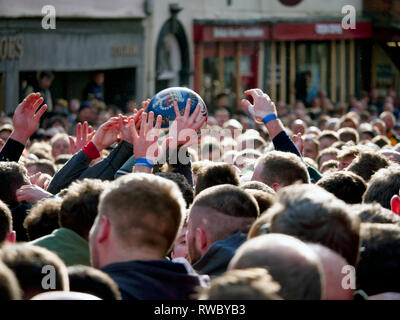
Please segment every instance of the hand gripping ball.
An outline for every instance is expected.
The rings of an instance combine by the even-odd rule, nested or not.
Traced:
[[[163,90],[157,93],[151,100],[146,110],[149,114],[153,110],[155,119],[159,115],[161,115],[163,119],[161,128],[169,128],[170,124],[174,121],[176,117],[173,104],[177,100],[179,110],[182,116],[184,113],[187,99],[191,98],[191,105],[190,114],[192,114],[196,108],[199,103],[201,107],[199,115],[196,121],[200,120],[203,117],[208,117],[207,107],[201,97],[194,91],[184,87],[172,87]]]

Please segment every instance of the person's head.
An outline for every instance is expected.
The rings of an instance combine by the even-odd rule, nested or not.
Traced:
[[[329,192],[333,194],[338,198],[344,201],[349,204],[361,203],[363,200],[363,196],[366,191],[367,185],[364,179],[352,172],[340,171],[341,172],[336,172],[327,176],[325,176],[317,182],[317,185],[321,187]]]
[[[292,124],[291,129],[294,135],[301,133],[303,135],[304,135],[307,127],[304,121],[300,119],[296,119]]]
[[[22,300],[22,290],[15,275],[13,271],[8,268],[4,263],[0,261],[0,301],[13,300]]]
[[[226,108],[222,107],[220,108],[218,108],[215,112],[215,117],[219,126],[222,127],[225,122],[228,121],[230,116],[228,111]]]
[[[108,275],[100,270],[96,269],[92,267],[81,265],[76,265],[68,267],[68,273],[70,288],[71,291],[91,294],[100,298],[103,300],[121,300],[121,294],[117,285]]]
[[[210,187],[217,185],[228,184],[238,186],[239,184],[239,178],[235,169],[231,165],[222,163],[216,163],[209,166],[204,167],[199,170],[197,177],[197,181],[195,189],[195,194],[197,195],[202,191]]]
[[[392,112],[390,112],[386,111],[382,113],[379,118],[383,121],[385,122],[386,127],[386,131],[390,131],[393,129],[396,122],[395,118]]]
[[[305,165],[297,155],[288,152],[272,151],[267,154],[268,155],[262,157],[258,160],[251,180],[265,183],[276,191],[285,186],[287,186],[297,182],[306,183],[310,182],[307,169]]]
[[[249,269],[237,270],[232,270],[228,271],[221,276],[212,280],[209,288],[205,289],[200,293],[199,300],[279,300],[283,299],[277,294],[281,286],[273,280],[271,276],[265,268],[247,268]]]
[[[359,135],[357,131],[353,128],[352,128],[346,127],[348,128],[342,128],[338,131],[339,139],[344,142],[352,141],[353,142],[356,144],[358,144],[359,140]]]
[[[309,184],[307,185],[296,185],[287,187],[283,189],[277,202],[266,212],[272,215],[269,232],[274,233],[282,233],[294,236],[304,241],[319,243],[328,247],[341,255],[352,265],[356,265],[359,249],[359,235],[360,223],[359,218],[352,213],[347,205],[330,193],[318,186]]]
[[[181,191],[186,203],[186,208],[189,208],[193,201],[194,195],[193,189],[187,180],[182,174],[174,172],[158,172],[154,174],[172,181],[176,183]]]
[[[375,172],[390,165],[390,162],[382,155],[378,153],[370,151],[362,151],[352,162],[346,169],[347,170],[355,173],[360,176],[368,183]]]
[[[338,135],[335,131],[325,130],[324,130],[318,138],[319,144],[319,150],[321,151],[329,147],[334,143],[340,140]]]
[[[317,300],[321,299],[323,290],[322,283],[322,266],[316,254],[304,243],[298,239],[284,234],[269,234],[259,236],[251,239],[242,244],[237,250],[229,265],[228,270],[254,268],[266,268],[274,280],[280,284],[281,288],[278,292],[279,296],[286,300]]]
[[[94,120],[94,116],[95,112],[93,105],[89,102],[87,101],[83,101],[85,102],[82,102],[79,108],[78,113],[77,120],[83,123],[84,121],[91,122]]]
[[[38,201],[32,208],[25,219],[23,224],[27,234],[28,239],[31,241],[41,237],[49,234],[56,229],[59,228],[59,214],[62,200],[57,198],[49,198]]]
[[[323,289],[322,300],[352,300],[353,298],[354,290],[350,287],[351,288],[346,288],[342,285],[343,281],[344,273],[343,272],[348,264],[346,260],[341,256],[332,250],[322,245],[315,243],[306,243],[316,254],[321,262],[322,266],[323,280]]]
[[[253,197],[237,186],[229,185],[218,185],[204,190],[200,194],[196,196],[190,211],[189,217],[187,238],[188,242],[189,256],[192,264],[198,261],[216,241],[223,240],[238,232],[247,233],[251,225],[255,220],[259,214],[259,209],[256,201]]]
[[[0,200],[0,246],[6,242],[10,243],[14,243],[16,239],[16,235],[14,231],[13,230],[13,221],[12,214],[9,208],[8,207],[4,202]]]
[[[173,251],[172,249],[171,256],[173,258],[184,258],[188,261],[189,261],[189,257],[187,241],[186,236],[188,224],[188,212],[185,216],[183,225],[180,231],[174,244]]]
[[[25,243],[9,244],[2,247],[0,251],[0,259],[14,272],[23,291],[23,299],[29,299],[39,293],[51,290],[56,290],[69,291],[69,285],[67,269],[62,260],[54,253],[45,248]]]
[[[106,183],[98,179],[86,179],[74,182],[69,186],[67,191],[62,200],[59,215],[59,222],[60,226],[72,230],[78,234],[84,239],[88,239],[89,232],[93,224],[98,212],[98,205],[100,196],[106,187]]]
[[[306,157],[313,159],[315,161],[317,160],[319,153],[319,142],[317,138],[316,139],[314,135],[306,135],[302,138],[304,139],[303,156]]]
[[[339,161],[335,160],[327,160],[329,161],[325,161],[321,167],[319,169],[320,173],[324,174],[323,175],[327,173],[333,173],[337,171],[338,171],[339,167]]]
[[[93,81],[97,86],[101,86],[104,82],[104,73],[100,71],[99,72],[95,72],[92,77]]]
[[[31,161],[26,164],[26,168],[28,172],[28,175],[31,176],[39,172],[47,174],[53,177],[56,171],[56,168],[53,162],[49,160],[45,159],[38,159],[40,160]]]
[[[349,128],[358,129],[359,123],[358,119],[356,117],[349,114],[343,116],[340,120],[339,128]]]
[[[371,123],[376,132],[377,132],[381,135],[386,133],[386,125],[384,121],[378,118],[376,119],[374,119]]]
[[[13,126],[9,124],[5,124],[0,127],[0,139],[7,141],[8,138],[11,134],[13,130]]]
[[[360,151],[359,147],[355,146],[348,146],[350,147],[345,147],[338,153],[337,158],[339,162],[339,170],[343,170],[347,168],[352,162],[360,153]]]
[[[11,202],[16,201],[16,191],[23,185],[30,184],[27,176],[27,172],[23,165],[15,162],[0,162],[0,200],[4,201],[7,205]]]
[[[379,203],[363,203],[361,204],[356,204],[351,207],[353,213],[359,216],[361,222],[368,223],[377,223],[381,224],[385,223],[392,224],[396,224],[400,227],[400,216],[396,214],[390,210],[382,207]]]
[[[335,148],[331,147],[330,147],[321,151],[317,159],[317,161],[319,168],[322,168],[323,164],[328,161],[333,160],[337,160],[337,156],[339,152],[339,150]]]
[[[276,196],[276,193],[272,188],[265,184],[261,182],[257,181],[247,181],[249,182],[242,183],[240,187],[244,190],[249,190],[247,189],[255,190],[259,190],[270,194]]]
[[[136,173],[123,176],[113,181],[101,195],[98,214],[90,233],[90,246],[92,266],[99,268],[111,263],[136,259],[152,260],[163,259],[171,249],[174,243],[183,223],[184,212],[186,205],[181,192],[176,183],[161,177],[149,174],[142,174]]]
[[[275,203],[276,199],[276,195],[275,193],[265,192],[260,190],[250,189],[244,189],[244,190],[255,198],[257,202],[259,209],[260,214],[264,212],[268,209]]]
[[[360,258],[356,268],[356,284],[358,290],[362,290],[368,295],[373,295],[388,292],[400,292],[400,245],[400,227],[395,225],[371,223],[363,223],[361,230],[361,245],[362,249],[360,253]]]
[[[54,75],[52,72],[48,71],[41,71],[39,75],[39,80],[38,78],[40,88],[44,90],[48,89],[51,85],[54,79]]]
[[[51,139],[50,143],[52,148],[51,153],[54,159],[55,158],[62,154],[71,154],[71,148],[69,138],[67,134],[63,133],[58,133]]]
[[[381,169],[374,174],[371,179],[369,183],[368,187],[364,196],[364,202],[369,203],[376,202],[380,204],[385,208],[391,210],[391,201],[394,195],[398,195],[400,187],[400,165],[392,165],[388,167]]]
[[[391,146],[391,142],[389,138],[387,136],[383,135],[377,135],[370,141],[375,144],[380,148],[386,147],[387,146]]]

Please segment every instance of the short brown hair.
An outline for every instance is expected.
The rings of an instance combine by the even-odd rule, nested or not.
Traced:
[[[148,174],[140,174],[136,173],[123,176],[111,183],[101,196],[99,206],[99,215],[106,215],[110,220],[122,245],[129,248],[133,244],[152,247],[161,250],[165,255],[169,252],[174,243],[183,223],[183,219],[186,206],[182,194],[177,185],[173,182],[164,178]]]
[[[276,192],[270,187],[264,183],[257,181],[248,181],[240,185],[240,187],[244,190],[258,190],[269,193],[273,195],[276,195]]]
[[[68,228],[74,231],[84,238],[86,239],[97,215],[97,212],[100,195],[104,190],[107,183],[99,179],[89,179],[87,178],[80,181],[76,181],[71,184],[62,200],[59,216],[59,226]]]
[[[59,228],[59,214],[62,200],[58,198],[48,198],[39,201],[34,205],[28,214],[24,221],[24,227],[26,230],[27,236],[30,241],[34,240],[41,237],[49,234],[56,229]]]
[[[320,168],[323,165],[320,162],[321,158],[326,155],[334,155],[337,160],[337,156],[339,152],[339,150],[338,149],[331,147],[327,147],[329,148],[326,148],[320,152],[318,157],[317,159],[317,163]],[[334,160],[336,159],[332,159],[330,160]]]
[[[40,172],[48,174],[53,177],[56,171],[56,168],[53,162],[49,160],[45,159],[40,159],[35,161],[30,161],[25,164],[26,168],[30,167],[31,166],[36,166],[38,172]]]
[[[12,232],[13,221],[11,212],[7,205],[2,201],[0,199],[0,244],[1,244],[6,240],[7,236],[8,233]]]
[[[348,127],[346,128],[341,128],[338,132],[339,137],[341,141],[345,142],[352,141],[356,144],[358,144],[359,140],[359,135],[357,131],[353,128]]]
[[[278,283],[274,281],[266,269],[262,268],[247,268],[249,269],[230,270],[221,276],[216,278],[211,281],[210,287],[201,292],[199,300],[281,300],[278,294],[280,287]]]
[[[367,203],[377,202],[387,209],[391,210],[391,199],[393,195],[397,195],[399,193],[400,185],[400,165],[394,164],[386,168],[381,169],[374,174],[371,179],[365,194],[364,197],[364,202]]]
[[[199,194],[203,190],[216,185],[227,184],[238,186],[239,184],[239,178],[235,170],[231,165],[223,163],[214,164],[204,167],[200,168],[199,173],[198,171],[197,181],[195,189],[195,194]]]
[[[22,291],[19,284],[17,279],[13,271],[8,268],[3,262],[0,262],[0,299],[1,301],[10,300],[18,300],[22,299]]]
[[[359,252],[359,241],[360,223],[359,218],[350,212],[349,208],[343,201],[338,199],[330,193],[318,186],[314,185],[295,185],[287,187],[282,190],[278,201],[272,208],[268,210],[268,214],[272,214],[270,232],[277,233],[282,233],[294,236],[304,241],[320,243],[340,254],[352,265],[356,265]]]
[[[1,183],[0,191],[0,200],[4,201],[8,205],[10,201],[14,201],[16,199],[15,194],[17,189],[18,189],[25,184],[25,176],[27,173],[26,169],[20,164],[15,162],[0,162],[0,185]]]
[[[391,146],[391,141],[386,136],[382,135],[377,135],[370,141],[375,144],[381,148],[383,148],[385,146]]]
[[[52,266],[55,270],[55,290],[69,291],[69,285],[67,269],[62,260],[54,253],[45,248],[25,243],[20,243],[18,244],[8,244],[2,247],[0,251],[0,260],[4,262],[15,274],[24,293],[24,299],[30,299],[29,295],[33,292],[37,293],[47,291],[42,285],[42,281],[44,276],[42,272],[44,266]]]
[[[300,180],[303,183],[310,183],[307,167],[305,165],[297,155],[288,152],[272,151],[265,156],[259,159],[257,164],[262,166],[261,178],[266,185],[271,185],[275,182],[278,182],[282,185],[290,185]]]
[[[340,140],[338,135],[335,131],[329,130],[323,130],[318,138],[319,143],[323,138],[328,138],[333,140],[338,141]]]
[[[319,171],[323,174],[327,172],[336,172],[339,167],[340,164],[339,161],[335,160],[329,160],[325,162],[324,162]]]
[[[352,212],[358,215],[362,223],[381,223],[396,224],[400,226],[400,216],[394,213],[390,210],[382,207],[379,203],[364,203],[362,204],[357,204],[352,206]]]
[[[260,214],[267,210],[268,209],[275,203],[276,199],[276,195],[266,192],[259,190],[249,189],[245,189],[246,192],[253,196],[256,200],[258,204]]]
[[[354,159],[347,169],[348,171],[352,171],[360,176],[367,182],[369,181],[373,174],[382,168],[388,167],[390,163],[384,156],[378,153],[370,151],[362,151],[358,157]]]
[[[336,172],[327,176],[325,176],[317,182],[317,185],[323,188],[329,192],[333,194],[338,198],[350,204],[361,203],[363,199],[363,196],[366,190],[367,186],[364,179],[352,172],[340,171],[341,172]]]

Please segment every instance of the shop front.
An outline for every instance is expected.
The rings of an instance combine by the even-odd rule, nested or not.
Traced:
[[[41,29],[41,19],[2,19],[0,25],[0,109],[8,114],[12,113],[23,95],[25,87],[33,80],[40,71],[52,71],[55,76],[51,89],[54,101],[59,98],[69,99],[76,98],[81,99],[83,87],[90,81],[91,72],[100,70],[105,73],[104,94],[107,103],[114,104],[122,104],[129,98],[142,100],[144,67],[143,63],[143,50],[144,32],[140,19],[113,20],[73,20],[63,19],[57,20],[57,29]]]

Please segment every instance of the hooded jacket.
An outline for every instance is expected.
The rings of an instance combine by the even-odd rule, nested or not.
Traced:
[[[212,244],[210,248],[207,251],[197,262],[192,265],[194,269],[201,274],[206,274],[212,277],[220,275],[226,271],[229,263],[236,251],[239,246],[246,241],[247,235],[241,232],[237,232],[228,238],[224,240],[218,241]]]
[[[192,272],[183,263],[166,260],[158,260],[146,261],[136,260],[134,261],[122,262],[114,263],[104,266],[101,270],[109,275],[117,284],[120,290],[123,300],[186,300],[191,299],[197,286],[205,287],[207,279]]]

